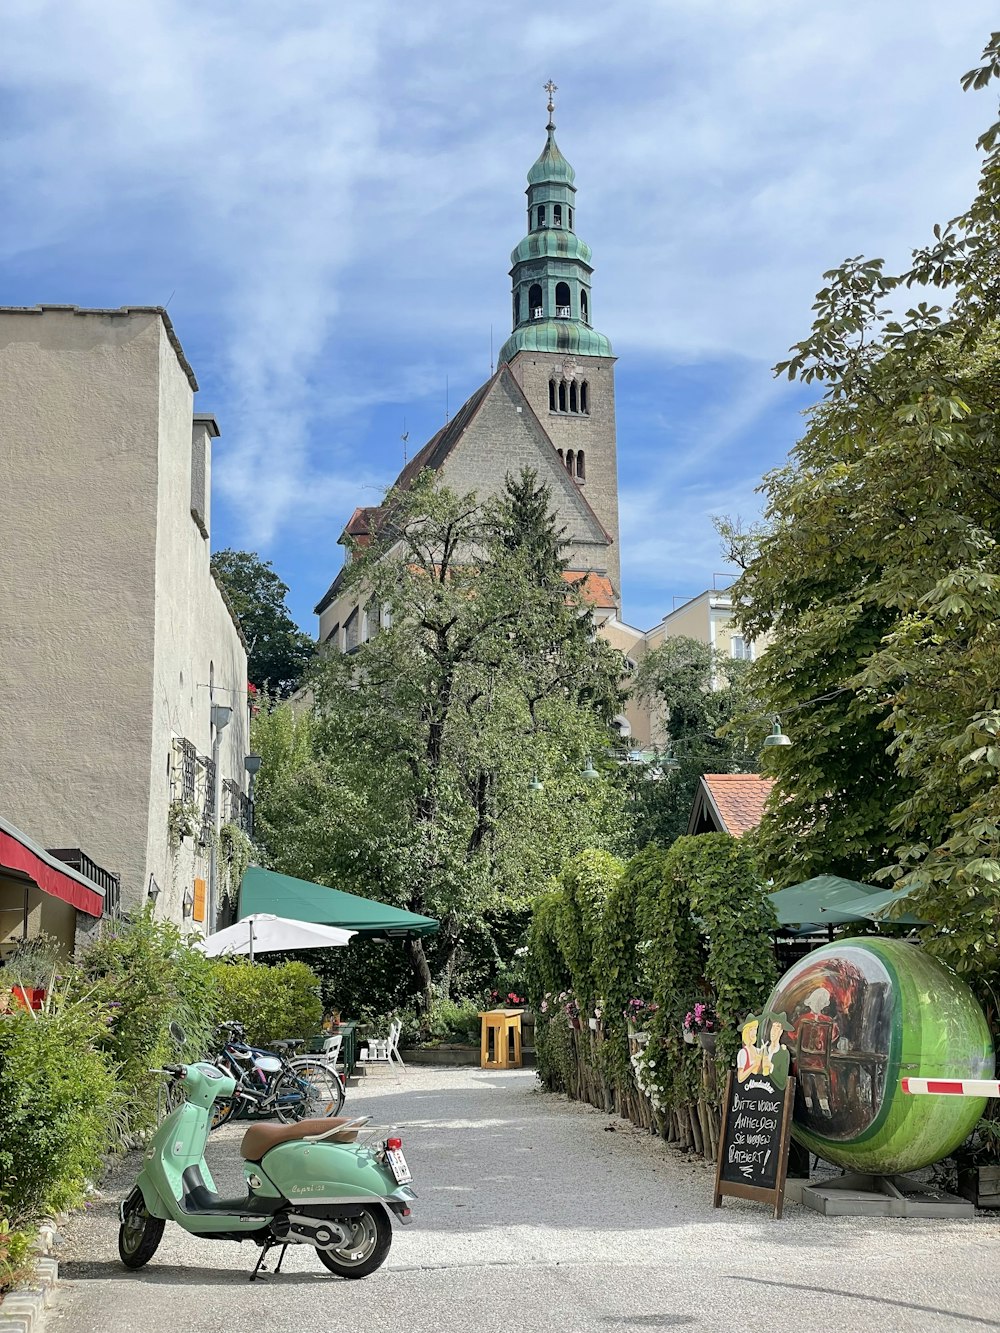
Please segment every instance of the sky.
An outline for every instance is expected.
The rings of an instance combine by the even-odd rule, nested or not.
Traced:
[[[959,76],[977,63],[996,16],[988,0],[829,0],[810,6],[779,0],[626,0],[556,4],[298,0],[0,0],[0,304],[165,305],[201,386],[195,410],[215,413],[223,434],[214,447],[213,546],[259,551],[289,585],[293,616],[314,633],[313,608],[344,559],[336,541],[355,506],[376,503],[402,466],[404,430],[411,455],[489,374],[491,353],[510,332],[509,253],[525,232],[525,174],[545,143],[545,81],[555,80],[558,144],[577,172],[576,230],[594,249],[593,324],[610,337],[616,356],[624,619],[648,629],[681,599],[728,580],[712,517],[758,515],[760,477],[786,460],[815,391],[774,379],[770,368],[808,329],[822,273],[853,254],[882,255],[891,269],[972,199],[979,167],[975,138],[995,117],[995,93],[963,94]]]

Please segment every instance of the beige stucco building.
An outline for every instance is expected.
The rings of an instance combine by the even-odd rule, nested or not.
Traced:
[[[728,590],[711,589],[681,603],[649,630],[641,630],[612,617],[601,626],[601,634],[625,655],[630,671],[635,669],[646,655],[673,637],[686,637],[707,645],[725,657],[742,660],[754,660],[765,650],[767,639],[748,641],[739,632],[734,622],[732,598]],[[634,696],[629,698],[624,714],[633,743],[640,748],[664,746],[667,740],[665,731],[647,704]],[[723,683],[722,672],[713,683],[717,687]]]
[[[215,791],[222,797],[221,822],[243,817],[248,726],[245,643],[210,570],[211,440],[220,433],[212,417],[192,412],[197,383],[167,315],[159,307],[97,310],[44,306],[0,309],[0,667],[0,813],[45,848],[82,848],[102,867],[120,877],[122,909],[134,910],[153,897],[157,913],[204,931]],[[215,742],[220,756],[217,781],[210,763]]]

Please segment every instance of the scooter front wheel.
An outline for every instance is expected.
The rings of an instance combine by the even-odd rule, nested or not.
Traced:
[[[147,1210],[140,1190],[136,1188],[126,1201],[123,1210],[123,1219],[119,1233],[119,1255],[124,1265],[131,1269],[138,1269],[145,1265],[155,1254],[163,1234],[165,1225],[164,1219],[152,1216]]]
[[[356,1217],[329,1219],[340,1223],[349,1233],[349,1240],[338,1248],[316,1249],[320,1260],[331,1272],[348,1279],[358,1279],[368,1276],[383,1264],[390,1250],[392,1239],[391,1223],[383,1207],[362,1208]]]

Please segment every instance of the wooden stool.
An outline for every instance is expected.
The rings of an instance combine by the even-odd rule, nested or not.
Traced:
[[[502,1009],[481,1012],[481,1067],[499,1069],[520,1068],[522,1063],[521,1048],[521,1016],[524,1011],[520,1009]]]

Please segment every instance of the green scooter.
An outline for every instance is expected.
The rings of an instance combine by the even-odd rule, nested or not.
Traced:
[[[245,1132],[240,1151],[245,1163],[246,1196],[220,1198],[204,1158],[214,1100],[234,1095],[235,1081],[212,1064],[203,1063],[175,1065],[156,1071],[170,1077],[186,1099],[164,1119],[151,1141],[135,1187],[120,1207],[119,1254],[126,1267],[138,1270],[154,1256],[168,1219],[199,1238],[254,1242],[261,1250],[250,1280],[256,1279],[271,1248],[281,1249],[274,1271],[278,1271],[290,1243],[314,1246],[320,1260],[333,1274],[352,1279],[366,1277],[382,1265],[391,1247],[393,1213],[403,1225],[410,1222],[413,1193],[400,1139],[391,1133],[384,1141],[359,1145],[357,1135],[371,1117],[312,1119],[289,1125],[255,1124]],[[183,1042],[183,1034],[172,1024],[175,1039]]]

